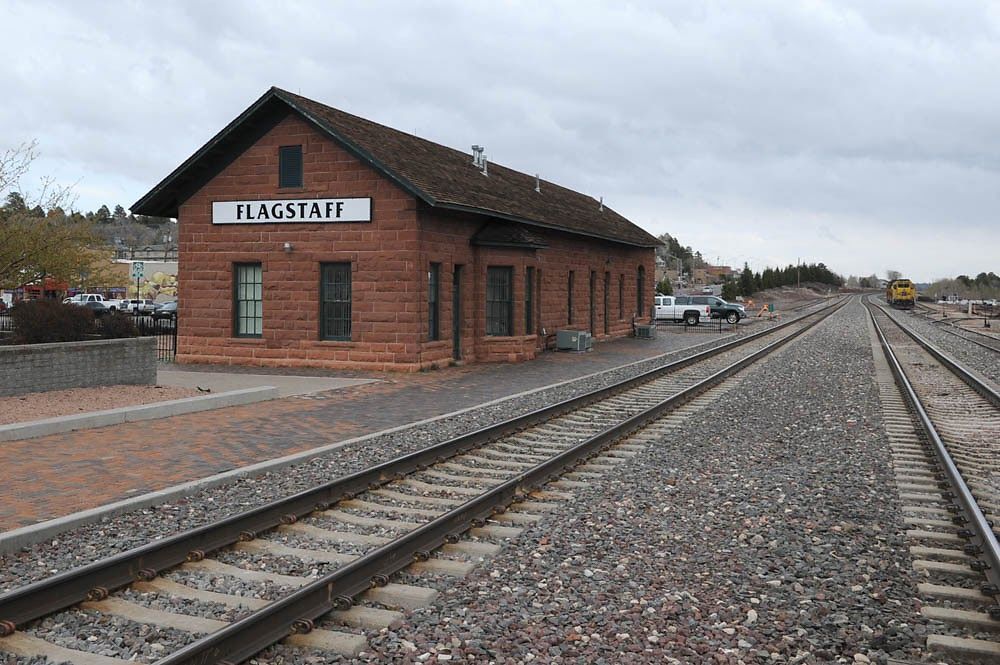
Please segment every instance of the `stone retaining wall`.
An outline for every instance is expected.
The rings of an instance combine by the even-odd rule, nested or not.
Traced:
[[[141,337],[124,339],[8,346],[0,346],[0,397],[55,390],[83,387],[128,384],[156,384],[156,337]]]

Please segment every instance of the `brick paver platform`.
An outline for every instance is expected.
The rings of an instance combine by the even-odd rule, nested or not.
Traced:
[[[325,393],[325,399],[286,398],[263,403],[0,444],[4,462],[0,467],[0,531],[5,531],[244,466],[469,407],[509,395],[622,365],[647,357],[717,339],[718,333],[681,333],[673,329],[652,340],[623,339],[598,345],[587,354],[549,352],[534,361],[512,365],[473,365],[417,374],[369,375],[383,381]]]

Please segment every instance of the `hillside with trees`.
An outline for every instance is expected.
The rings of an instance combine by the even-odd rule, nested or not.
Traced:
[[[82,212],[73,210],[74,197],[70,188],[58,186],[50,179],[43,178],[37,192],[28,192],[21,184],[38,155],[36,142],[28,142],[0,152],[0,289],[13,289],[22,285],[36,283],[47,277],[72,284],[101,284],[113,278],[109,268],[116,249],[153,245],[176,239],[176,223],[169,219],[128,215],[119,204],[112,212],[105,204],[96,211]]]

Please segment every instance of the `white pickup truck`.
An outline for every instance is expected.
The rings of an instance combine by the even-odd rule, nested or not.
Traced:
[[[655,299],[654,316],[656,320],[668,320],[676,322],[683,322],[689,326],[697,326],[700,320],[709,320],[711,316],[711,305],[702,305],[686,304],[678,305],[674,296],[663,296],[657,295]]]
[[[86,293],[82,293],[64,299],[62,304],[73,304],[80,305],[89,302],[100,302],[108,304],[101,294]]]

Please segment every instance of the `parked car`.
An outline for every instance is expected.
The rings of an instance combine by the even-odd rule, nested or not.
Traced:
[[[721,298],[714,296],[699,296],[678,296],[676,299],[678,305],[689,305],[710,306],[710,318],[724,318],[728,323],[733,324],[738,323],[741,319],[746,317],[745,308],[741,305],[733,303],[729,303]]]
[[[703,317],[707,321],[711,315],[711,308],[707,305],[695,305],[690,303],[687,297],[662,296],[658,295],[655,298],[654,317],[658,320],[668,320],[676,322],[683,322],[689,326],[696,326]]]
[[[90,309],[93,312],[94,316],[99,318],[112,311],[103,301],[89,300],[78,304],[83,307]]]
[[[105,303],[105,300],[101,294],[87,293],[82,293],[67,298],[63,300],[63,304],[73,304],[80,305],[89,302],[96,302]]]
[[[150,299],[124,299],[118,302],[118,309],[124,312],[134,313],[149,314],[153,313],[157,307],[156,303]]]
[[[155,320],[165,319],[176,320],[177,314],[177,302],[175,301],[159,304],[151,314],[152,318]]]

